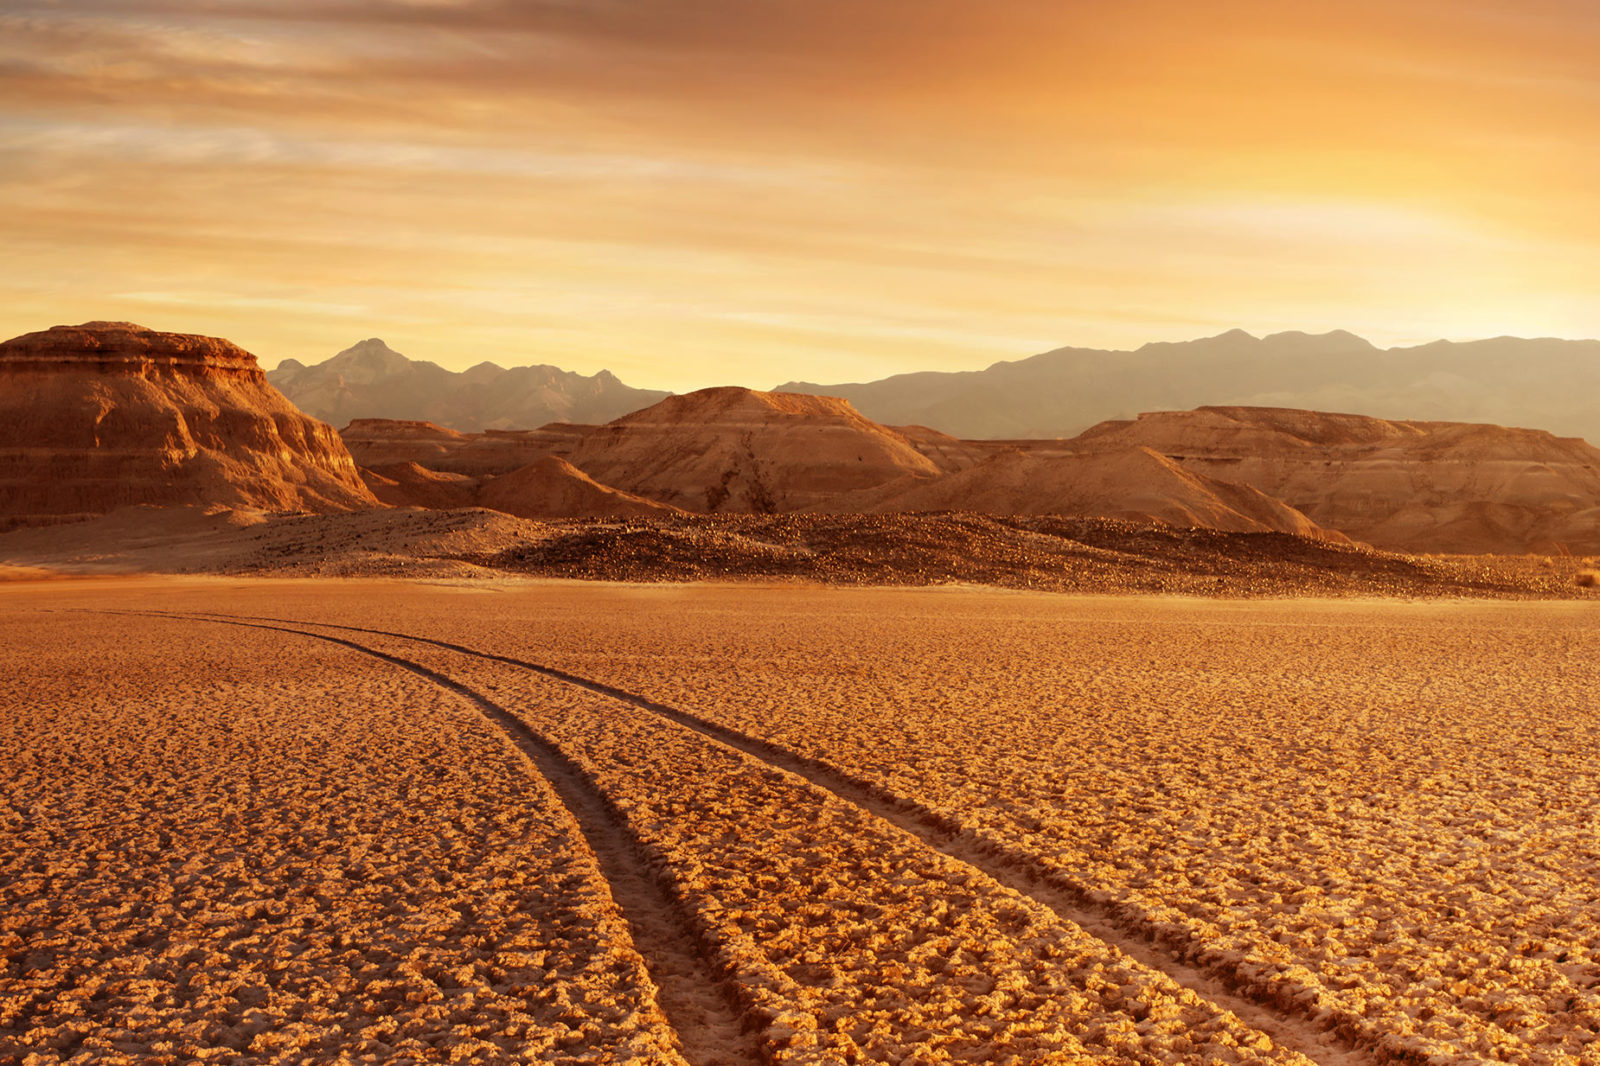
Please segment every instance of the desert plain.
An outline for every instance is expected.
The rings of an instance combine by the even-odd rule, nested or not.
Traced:
[[[1584,602],[1066,596],[995,589],[599,584],[510,578],[478,582],[150,577],[26,580],[0,585],[0,1062],[593,1062],[597,1063],[1600,1062],[1599,620]]]

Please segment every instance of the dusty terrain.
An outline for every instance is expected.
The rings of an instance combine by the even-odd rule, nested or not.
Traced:
[[[1283,533],[1237,533],[1100,519],[1012,518],[956,513],[901,515],[672,515],[611,520],[530,520],[487,509],[383,509],[336,515],[277,516],[238,510],[127,508],[94,520],[0,534],[0,568],[41,568],[80,575],[141,572],[239,575],[448,577],[493,582],[520,577],[679,583],[706,580],[888,586],[965,584],[1088,593],[1176,593],[1217,597],[1298,596],[1381,596],[1593,599],[1599,595],[1596,558],[1565,556],[1410,556]]]
[[[1600,1062],[1600,885],[1593,842],[1600,626],[1584,604],[1082,599],[996,591],[144,579],[13,580],[0,588],[0,731],[0,1057],[28,1061],[411,1061],[858,1062]]]

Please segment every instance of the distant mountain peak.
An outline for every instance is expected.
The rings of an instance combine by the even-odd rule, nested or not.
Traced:
[[[1314,334],[1301,331],[1285,331],[1268,335],[1263,338],[1263,344],[1280,349],[1331,351],[1357,349],[1371,351],[1377,350],[1369,341],[1343,329],[1338,329],[1320,334]]]
[[[389,347],[382,338],[372,337],[360,341],[339,353],[335,357],[376,351],[393,354],[399,354]]]
[[[309,366],[287,359],[267,377],[304,411],[341,426],[363,418],[397,419],[432,422],[447,428],[469,432],[506,429],[530,429],[553,422],[602,423],[665,398],[666,392],[631,388],[607,372],[587,376],[544,364],[506,368],[485,360],[462,372],[452,372],[431,361],[413,360],[391,348],[381,337],[367,337],[319,364]]]

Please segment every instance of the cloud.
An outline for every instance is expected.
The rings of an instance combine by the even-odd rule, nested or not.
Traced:
[[[1589,144],[1600,123],[1600,9],[1571,0],[1312,3],[1308,0],[1131,0],[1113,5],[1037,0],[526,0],[241,0],[10,0],[0,18],[1,238],[11,253],[0,317],[30,317],[74,300],[129,305],[156,294],[216,331],[254,332],[263,350],[348,344],[332,330],[341,314],[427,320],[432,355],[448,362],[450,337],[476,338],[483,356],[515,361],[508,336],[553,346],[536,357],[621,367],[662,352],[691,362],[833,358],[843,367],[968,356],[967,366],[1019,355],[1010,338],[1132,346],[1195,325],[1338,326],[1359,300],[1377,306],[1361,327],[1415,299],[1436,322],[1457,302],[1496,322],[1585,303],[1600,227],[1590,208],[1600,168]],[[755,382],[826,376],[821,369],[776,365]],[[1406,292],[1401,268],[1430,271]],[[95,307],[59,320],[118,316]]]

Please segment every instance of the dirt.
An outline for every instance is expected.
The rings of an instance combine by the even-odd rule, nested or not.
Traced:
[[[999,591],[155,579],[6,582],[0,812],[0,1056],[26,1061],[356,1061],[923,1062],[1600,1062],[1600,915],[1592,863],[1597,625],[1584,604],[1075,598]]]

